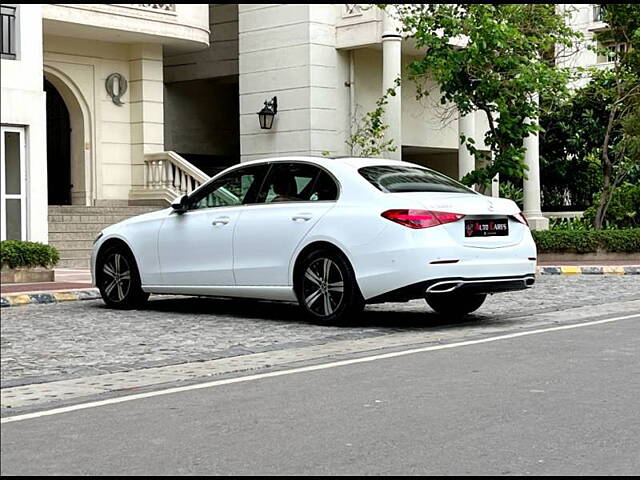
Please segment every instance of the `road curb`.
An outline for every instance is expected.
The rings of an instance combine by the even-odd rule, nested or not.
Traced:
[[[89,300],[93,300],[101,298],[98,289],[93,288],[89,289],[69,290],[64,291],[48,292],[21,293],[2,295],[0,298],[0,307],[7,307],[34,304],[54,304],[72,301]]]
[[[101,299],[99,291],[95,288],[90,289],[83,289],[52,292],[7,294],[0,297],[0,307],[7,307],[34,304],[53,304],[72,301],[89,300]],[[536,269],[537,274],[542,275],[640,275],[640,265],[634,266],[559,266],[538,266]]]
[[[559,265],[555,266],[537,266],[537,273],[541,275],[640,275],[640,265],[628,266],[568,266]]]

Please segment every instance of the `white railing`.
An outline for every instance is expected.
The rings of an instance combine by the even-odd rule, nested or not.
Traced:
[[[153,154],[145,154],[144,160],[143,183],[142,188],[133,189],[132,198],[138,200],[162,200],[170,202],[180,195],[189,194],[211,178],[172,150]]]

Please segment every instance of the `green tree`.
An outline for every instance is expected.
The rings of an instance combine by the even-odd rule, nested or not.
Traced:
[[[603,228],[608,208],[615,190],[640,163],[640,4],[607,4],[604,8],[604,20],[609,27],[595,37],[601,47],[599,52],[609,55],[612,64],[610,68],[604,72],[593,71],[592,75],[596,77],[600,75],[604,77],[604,82],[596,83],[596,95],[610,98],[606,105],[607,115],[602,143],[599,150],[602,164],[603,183],[596,209],[594,224],[595,228]],[[612,44],[617,45],[624,44],[626,48],[617,52],[612,52],[605,47]]]
[[[462,115],[478,110],[485,113],[489,126],[483,142],[492,150],[492,158],[486,156],[486,166],[472,172],[463,179],[464,183],[487,185],[496,173],[512,178],[523,178],[526,174],[523,141],[529,134],[539,131],[539,125],[527,119],[537,118],[539,113],[537,98],[554,98],[565,90],[572,71],[556,66],[555,58],[573,46],[579,34],[566,25],[566,14],[547,4],[401,4],[387,9],[399,18],[406,33],[415,39],[417,45],[424,53],[422,58],[410,64],[410,75],[418,81],[427,76],[435,81],[439,88],[441,104],[454,104]],[[482,155],[471,138],[461,138],[461,142],[477,157]],[[428,94],[422,89],[419,96]]]
[[[355,129],[352,134],[346,142],[351,149],[352,155],[363,157],[379,157],[387,152],[394,152],[397,148],[393,139],[386,139],[385,134],[389,126],[384,123],[384,118],[385,108],[388,103],[388,97],[396,95],[396,89],[400,84],[400,79],[396,79],[394,87],[388,89],[376,102],[376,108],[370,112],[366,112],[359,120],[355,119],[351,120],[355,123]]]

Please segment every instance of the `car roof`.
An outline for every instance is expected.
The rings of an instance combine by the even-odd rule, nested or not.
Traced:
[[[413,165],[406,162],[396,160],[365,157],[356,157],[346,156],[342,157],[298,156],[274,156],[242,162],[240,165],[248,165],[269,162],[295,161],[310,162],[331,169],[331,166],[337,164],[348,165],[357,169],[367,166],[382,165]]]

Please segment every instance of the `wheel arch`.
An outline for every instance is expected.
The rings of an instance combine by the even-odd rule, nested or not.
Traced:
[[[331,242],[326,240],[316,240],[303,247],[296,256],[292,271],[291,283],[295,291],[296,287],[296,280],[302,266],[302,261],[309,252],[316,250],[323,250],[335,253],[342,256],[348,263],[354,273],[357,289],[360,291],[358,280],[352,261],[342,248]]]
[[[96,268],[96,283],[98,280],[99,276],[101,273],[98,268],[99,263],[107,250],[113,247],[119,247],[125,249],[131,256],[133,259],[135,268],[139,273],[139,269],[136,257],[130,245],[123,239],[119,237],[111,237],[102,242],[96,254],[96,262],[95,260]]]

